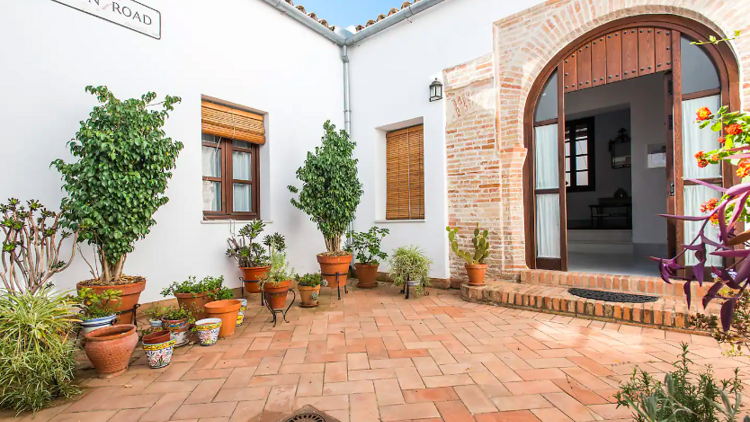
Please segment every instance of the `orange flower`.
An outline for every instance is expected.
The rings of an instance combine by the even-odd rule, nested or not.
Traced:
[[[723,137],[719,137],[718,140],[719,143],[723,145],[725,143],[726,139]]]
[[[716,226],[719,224],[718,215],[719,214],[714,214],[709,218],[709,222]]]
[[[710,164],[709,161],[705,160],[698,160],[698,162],[697,164],[699,168],[704,168],[708,166]]]
[[[699,121],[703,121],[708,120],[711,116],[712,114],[710,110],[706,107],[701,107],[697,112],[697,120]]]
[[[726,127],[725,132],[730,135],[738,135],[742,133],[743,133],[743,128],[738,124],[733,124]]]
[[[718,204],[718,199],[714,198],[708,201],[702,205],[701,206],[701,211],[702,213],[706,213],[714,210]]]
[[[711,161],[715,161],[718,162],[719,160],[719,155],[717,154],[713,154],[711,157]]]
[[[736,172],[737,176],[742,178],[746,177],[750,175],[750,161],[746,160],[742,160],[738,165]]]

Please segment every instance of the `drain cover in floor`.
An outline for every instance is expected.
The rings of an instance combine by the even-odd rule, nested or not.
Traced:
[[[588,299],[599,300],[610,302],[631,303],[641,303],[656,302],[660,298],[654,296],[630,294],[615,292],[604,291],[585,289],[573,288],[568,290],[568,292],[576,296]]]
[[[311,406],[308,405],[301,408],[296,411],[290,416],[284,418],[279,422],[340,422],[340,421],[322,412]]]

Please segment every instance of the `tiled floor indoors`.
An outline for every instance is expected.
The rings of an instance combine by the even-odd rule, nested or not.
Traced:
[[[691,357],[697,365],[712,364],[717,378],[729,377],[735,367],[740,367],[743,378],[750,380],[750,359],[723,357],[713,338],[613,324],[470,303],[461,300],[457,291],[430,290],[430,296],[406,301],[397,288],[383,284],[376,290],[353,289],[340,301],[325,288],[319,309],[292,308],[288,316],[291,323],[281,323],[273,329],[268,311],[252,299],[245,324],[231,337],[212,347],[190,346],[177,350],[170,367],[151,371],[139,357],[127,374],[110,381],[95,379],[91,370],[83,371],[85,393],[77,399],[23,418],[40,422],[150,422],[173,421],[221,422],[274,421],[308,403],[343,422],[394,421],[564,421],[631,420],[629,409],[617,409],[612,397],[620,381],[628,377],[635,364],[657,375],[669,369],[680,351],[679,342],[690,342]]]

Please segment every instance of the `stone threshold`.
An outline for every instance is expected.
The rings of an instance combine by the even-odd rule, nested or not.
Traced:
[[[688,309],[684,298],[679,299],[661,296],[658,301],[649,303],[617,303],[581,298],[568,293],[568,287],[557,287],[545,285],[535,285],[499,281],[486,284],[482,286],[470,286],[464,283],[461,287],[461,295],[464,300],[547,313],[577,317],[621,324],[626,324],[696,334],[708,334],[692,329],[689,324],[691,318],[698,313],[718,316],[720,307],[717,303],[712,303],[707,310],[702,309],[699,299],[694,298],[692,308]]]

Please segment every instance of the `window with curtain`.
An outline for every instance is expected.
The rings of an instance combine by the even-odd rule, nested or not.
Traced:
[[[565,135],[565,172],[567,191],[572,192],[591,191],[595,190],[594,151],[594,118],[587,118],[578,120],[566,122]]]
[[[259,146],[265,143],[265,134],[263,116],[246,111],[205,101],[202,104],[202,149],[203,211],[205,219],[232,219],[241,220],[260,218],[259,189]]]
[[[387,181],[386,220],[400,220],[425,219],[424,192],[424,160],[423,137],[423,125],[412,127],[388,133],[386,137],[386,175]]]

